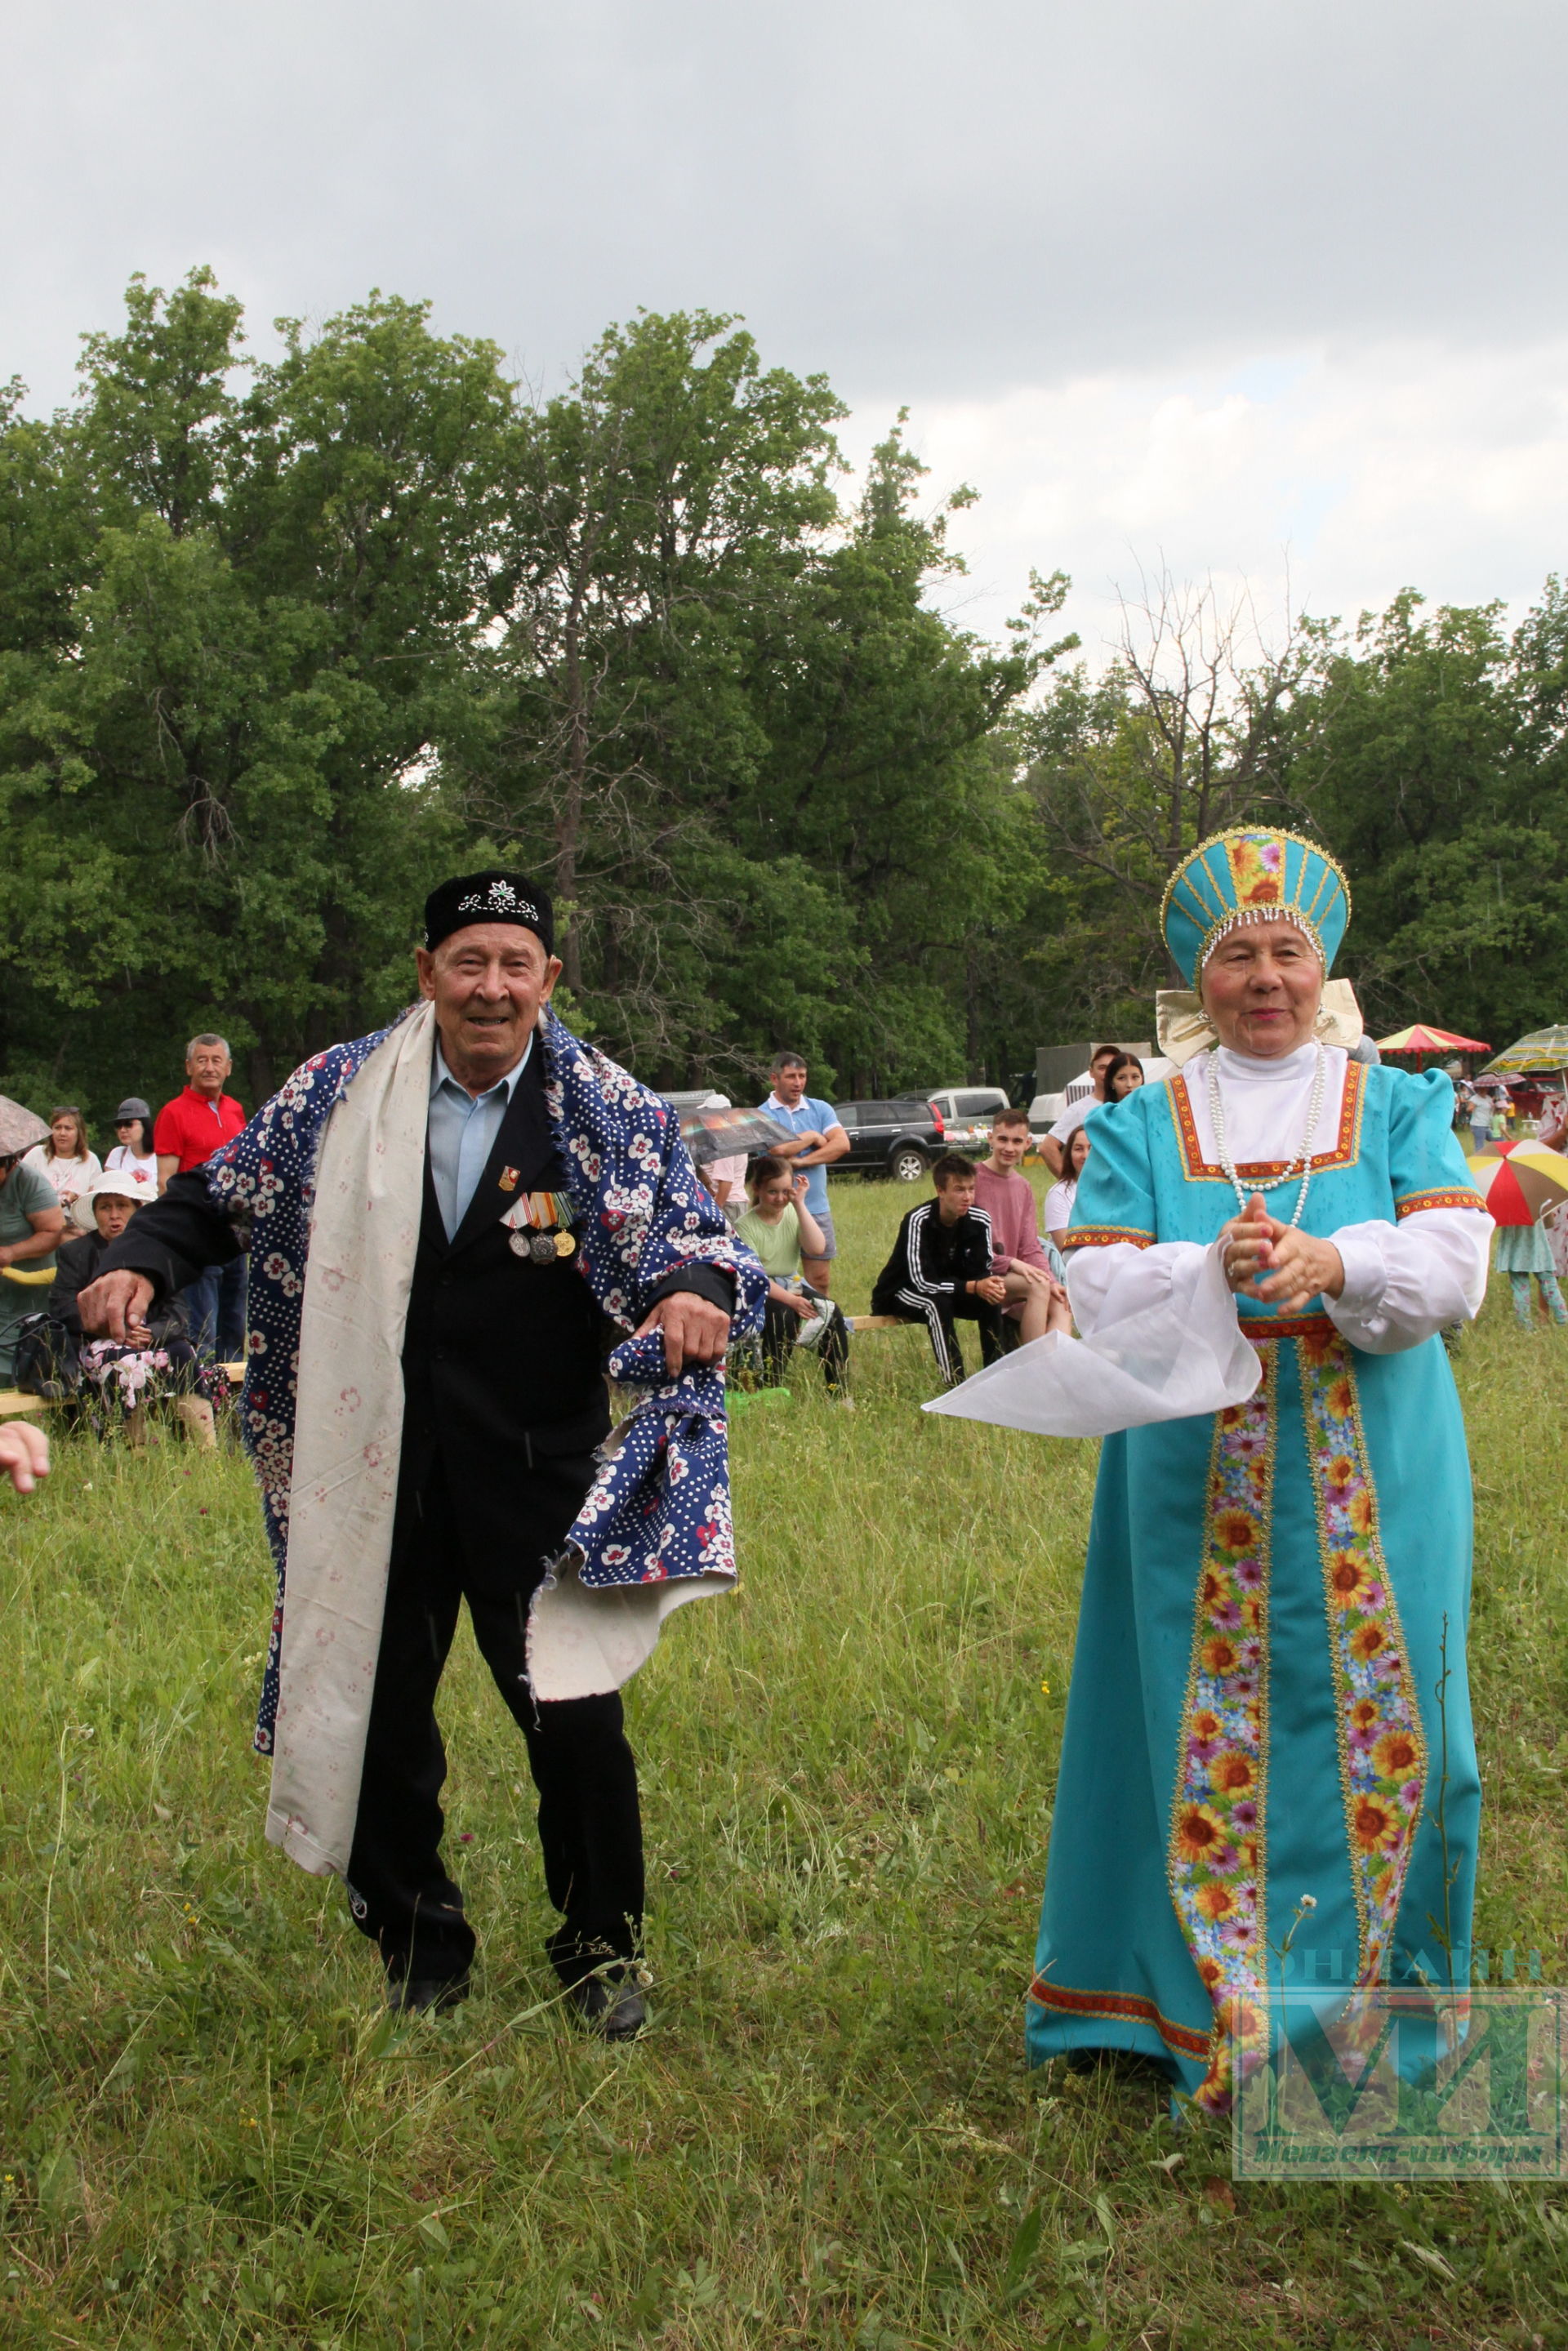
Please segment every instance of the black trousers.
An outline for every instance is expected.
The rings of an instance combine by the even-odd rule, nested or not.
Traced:
[[[497,1571],[493,1560],[466,1560],[444,1475],[438,1466],[417,1490],[401,1493],[347,1890],[355,1922],[379,1947],[390,1976],[455,1977],[469,1968],[477,1940],[464,1913],[463,1896],[441,1860],[445,1750],[433,1708],[463,1600],[467,1602],[478,1646],[524,1738],[538,1800],[538,1824],[549,1895],[564,1923],[549,1939],[549,1955],[564,1981],[577,1981],[608,1958],[632,1958],[639,1948],[643,1898],[643,1860],[636,1775],[618,1693],[561,1702],[535,1702],[526,1678],[525,1633],[528,1604],[543,1569]],[[513,1560],[541,1561],[558,1548],[590,1482],[592,1463],[573,1458],[539,1463],[507,1552]]]
[[[794,1311],[769,1299],[766,1305],[762,1344],[766,1379],[769,1385],[782,1385],[787,1376],[800,1322]],[[825,1382],[830,1391],[836,1394],[841,1388],[848,1355],[849,1335],[841,1310],[833,1302],[813,1290],[828,1315],[828,1327],[816,1351],[821,1364]]]
[[[947,1386],[955,1385],[967,1375],[956,1326],[956,1318],[973,1319],[978,1327],[983,1364],[997,1361],[1003,1352],[1003,1310],[970,1294],[957,1299],[936,1298],[904,1286],[880,1311],[889,1311],[908,1321],[925,1323],[939,1374]]]

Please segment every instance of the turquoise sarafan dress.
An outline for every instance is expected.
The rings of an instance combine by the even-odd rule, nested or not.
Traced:
[[[1259,1349],[1263,1378],[1250,1399],[1214,1414],[1131,1429],[1103,1442],[1027,2028],[1031,2063],[1082,2046],[1128,2048],[1166,2062],[1180,2087],[1214,2112],[1228,2105],[1233,2052],[1267,2038],[1256,1991],[1281,1980],[1280,1951],[1292,1927],[1290,1980],[1448,1984],[1467,1980],[1479,1791],[1465,1672],[1473,1517],[1465,1432],[1448,1360],[1437,1335],[1397,1353],[1362,1353],[1318,1310],[1287,1321],[1239,1298],[1243,1330]],[[1452,1132],[1449,1081],[1349,1063],[1334,1146],[1316,1155],[1302,1226],[1317,1237],[1435,1207],[1480,1207]],[[1239,1204],[1222,1168],[1207,1161],[1180,1076],[1096,1114],[1069,1246],[1213,1241]],[[1241,1181],[1282,1175],[1282,1166],[1241,1165]],[[1297,1196],[1285,1186],[1270,1206],[1288,1217]]]

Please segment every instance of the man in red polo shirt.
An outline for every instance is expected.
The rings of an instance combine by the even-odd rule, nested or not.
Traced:
[[[218,1148],[241,1132],[247,1122],[241,1103],[223,1090],[233,1066],[226,1040],[206,1031],[192,1039],[184,1060],[188,1081],[181,1094],[159,1111],[153,1136],[161,1194],[173,1176],[204,1165]],[[247,1258],[243,1254],[224,1267],[210,1267],[183,1292],[193,1343],[201,1354],[217,1353],[224,1362],[242,1359],[245,1352]]]

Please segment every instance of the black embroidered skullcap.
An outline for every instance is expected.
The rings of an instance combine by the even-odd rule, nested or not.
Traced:
[[[431,951],[451,935],[473,924],[508,922],[535,932],[549,955],[553,953],[553,914],[549,895],[538,885],[517,872],[489,870],[441,883],[426,898],[424,912],[424,946]]]

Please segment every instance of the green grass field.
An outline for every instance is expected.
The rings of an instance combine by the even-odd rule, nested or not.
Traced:
[[[261,1841],[265,1770],[246,1746],[271,1587],[247,1473],[238,1459],[64,1444],[40,1498],[0,1502],[5,1684],[0,1719],[0,2346],[1568,2346],[1568,2192],[1536,2187],[1231,2187],[1226,2139],[1174,2126],[1149,2089],[1022,2069],[1021,2030],[1093,1468],[1092,1450],[922,1417],[931,1371],[923,1339],[903,1332],[858,1343],[855,1416],[832,1411],[806,1364],[789,1405],[737,1417],[735,1452],[744,1590],[681,1614],[630,1695],[649,1836],[653,2030],[613,2053],[566,2028],[540,1951],[548,1920],[521,1748],[464,1634],[444,1689],[452,1845],[483,1942],[478,1995],[453,2017],[388,2029],[373,1957],[349,1927],[339,1886],[305,1877]],[[1500,1289],[1460,1358],[1479,1491],[1475,1661],[1487,1809],[1479,1941],[1541,1951],[1548,1980],[1564,1980],[1567,1332],[1517,1331]],[[844,1303],[860,1309],[910,1193],[852,1182],[837,1187]]]

